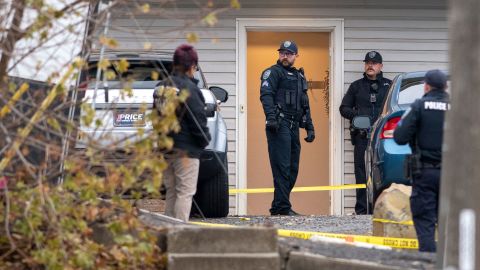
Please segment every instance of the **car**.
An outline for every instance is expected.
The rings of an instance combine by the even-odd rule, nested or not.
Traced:
[[[404,176],[404,161],[406,156],[412,153],[411,149],[409,145],[400,145],[396,144],[393,138],[394,131],[403,114],[415,100],[421,98],[424,93],[424,77],[426,72],[420,71],[418,72],[410,72],[397,75],[392,82],[384,102],[383,108],[377,120],[370,129],[368,145],[365,155],[367,182],[367,198],[370,206],[374,207],[376,201],[381,192],[386,189],[393,183],[411,185],[411,181]]]
[[[128,155],[124,148],[126,140],[140,140],[138,129],[144,129],[144,135],[153,130],[152,124],[146,117],[152,109],[153,97],[153,92],[159,81],[167,77],[172,71],[172,53],[138,54],[126,54],[116,53],[103,56],[112,62],[124,59],[129,62],[128,70],[123,73],[118,72],[113,65],[110,69],[109,81],[103,78],[103,74],[99,77],[103,79],[96,85],[97,65],[100,60],[100,55],[92,55],[88,60],[88,70],[81,74],[80,93],[83,93],[82,101],[93,107],[95,111],[95,119],[101,119],[101,127],[80,125],[80,131],[75,146],[77,151],[86,148],[87,142],[86,138],[101,139],[96,142],[102,146],[114,147],[113,156],[117,160]],[[228,92],[222,88],[214,86],[208,88],[202,72],[199,67],[194,76],[197,80],[206,103],[207,123],[212,139],[201,155],[197,191],[193,199],[198,206],[191,209],[197,211],[208,217],[224,217],[228,215],[229,207],[227,147],[227,128],[224,120],[219,112],[219,104],[228,101]],[[126,75],[131,81],[131,96],[125,95],[121,98],[123,86],[122,79]],[[100,175],[105,174],[103,166],[90,168]],[[152,80],[152,70],[160,76]],[[87,113],[84,111],[79,111],[80,117]],[[108,136],[103,135],[108,131]]]

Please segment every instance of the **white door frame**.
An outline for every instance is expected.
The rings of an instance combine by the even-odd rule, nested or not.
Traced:
[[[236,18],[236,57],[237,61],[236,70],[237,100],[236,108],[237,122],[236,155],[237,159],[236,186],[241,189],[247,188],[247,120],[246,113],[248,109],[246,105],[247,97],[246,93],[247,83],[247,31],[254,31],[285,32],[289,31],[296,32],[330,32],[330,71],[330,83],[330,115],[329,119],[330,135],[329,157],[330,163],[329,171],[330,185],[339,185],[343,184],[344,157],[343,152],[343,121],[337,110],[340,105],[343,94],[344,82],[344,19],[288,19],[266,18]],[[331,199],[330,213],[336,215],[343,215],[343,190],[330,191]],[[237,214],[244,215],[247,211],[247,194],[237,194],[236,203]]]

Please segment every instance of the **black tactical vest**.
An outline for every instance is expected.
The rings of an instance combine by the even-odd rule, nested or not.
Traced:
[[[273,66],[280,71],[281,76],[278,85],[278,89],[275,98],[275,103],[279,105],[283,113],[290,116],[301,117],[308,106],[308,99],[306,98],[308,87],[307,82],[303,74],[296,69],[292,68],[288,70],[281,67]]]

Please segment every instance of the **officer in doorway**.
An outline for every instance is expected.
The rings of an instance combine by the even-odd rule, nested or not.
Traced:
[[[278,50],[279,56],[277,63],[263,71],[261,78],[260,98],[266,118],[266,131],[269,156],[274,182],[274,196],[270,210],[271,215],[299,215],[291,208],[290,193],[295,184],[298,173],[300,152],[301,147],[299,139],[299,128],[306,128],[307,136],[303,139],[310,143],[314,141],[315,134],[310,112],[309,101],[307,93],[308,87],[302,68],[298,69],[293,66],[297,57],[299,57],[297,45],[292,41],[284,41]]]
[[[447,76],[442,72],[438,70],[431,70],[426,73],[425,77],[424,92],[424,96],[413,103],[410,109],[405,112],[398,124],[394,132],[394,139],[397,144],[403,145],[409,143],[413,153],[413,162],[411,162],[413,179],[412,188],[412,193],[410,199],[412,216],[419,243],[419,250],[425,252],[436,252],[435,235],[435,226],[437,222],[439,197],[441,164],[442,156],[443,122],[444,124],[445,112],[450,108],[449,96],[446,92],[447,82]]]
[[[340,114],[351,122],[355,116],[370,116],[372,125],[377,119],[385,98],[387,91],[391,84],[391,80],[384,78],[382,72],[383,64],[382,56],[377,51],[370,51],[365,55],[364,62],[364,73],[362,78],[353,82],[350,86],[342,101],[340,108]],[[366,132],[357,130],[351,127],[350,128],[351,141],[354,146],[354,167],[356,184],[366,184],[365,158],[365,153],[368,141]],[[360,215],[367,214],[367,198],[365,189],[356,189],[356,195],[355,214]]]

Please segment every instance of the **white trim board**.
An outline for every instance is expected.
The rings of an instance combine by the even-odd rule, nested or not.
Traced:
[[[330,185],[340,185],[344,183],[343,179],[344,161],[343,146],[344,142],[343,133],[343,121],[337,110],[340,106],[343,95],[344,79],[344,19],[287,19],[265,18],[261,19],[255,18],[236,18],[236,73],[237,97],[236,112],[237,118],[236,137],[237,172],[236,187],[242,189],[247,188],[247,142],[246,138],[247,134],[246,103],[247,98],[246,93],[247,82],[246,81],[247,31],[317,32],[330,32],[330,53],[331,59],[330,68],[331,72],[330,107],[330,117],[329,121],[330,131],[329,153],[330,165]],[[330,214],[341,215],[344,211],[343,202],[344,192],[340,191],[330,191],[331,203]],[[237,214],[244,215],[247,211],[247,194],[238,194],[236,201]]]

